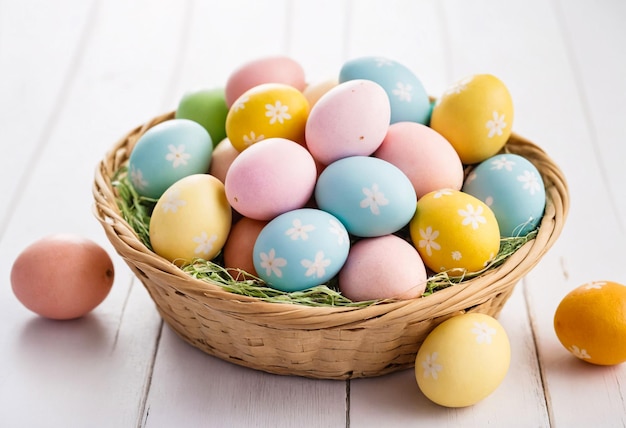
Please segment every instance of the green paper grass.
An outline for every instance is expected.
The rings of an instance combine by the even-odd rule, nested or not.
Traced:
[[[196,279],[219,285],[225,290],[237,294],[256,298],[267,302],[297,304],[309,306],[363,307],[386,302],[381,300],[354,302],[339,293],[335,278],[328,283],[305,290],[294,292],[284,292],[270,287],[261,279],[240,270],[224,268],[220,263],[220,256],[211,261],[197,259],[180,269]],[[112,183],[118,194],[117,202],[123,218],[130,225],[144,245],[152,251],[149,235],[150,216],[157,200],[140,196],[134,189],[129,180],[126,168],[121,168],[115,175]],[[460,276],[451,276],[446,272],[439,272],[428,278],[424,297],[451,286],[476,277],[500,265],[523,245],[536,237],[538,230],[536,229],[526,235],[518,237],[502,238],[497,256],[483,270]],[[408,239],[408,227],[397,235]]]

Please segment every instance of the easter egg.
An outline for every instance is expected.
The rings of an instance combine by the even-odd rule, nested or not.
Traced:
[[[464,164],[471,164],[478,163],[496,154],[505,144],[511,133],[513,121],[513,104],[511,96],[507,88],[501,80],[491,74],[478,74],[466,78],[458,82],[447,90],[437,101],[433,109],[430,126],[445,137],[454,147]]]
[[[426,270],[417,250],[409,243],[396,235],[385,235],[380,237],[364,238],[352,245],[347,259],[339,274],[339,288],[342,294],[353,301],[363,301],[383,299],[407,299],[416,298],[422,295],[425,289],[427,280]]]
[[[408,223],[415,212],[417,198],[411,182],[402,171],[393,165],[381,159],[365,156],[351,156],[334,162],[327,166],[319,176],[315,189],[315,199],[320,209],[327,211],[339,218],[351,234],[361,237],[381,236],[396,232]]]
[[[400,122],[391,124],[381,146],[375,151],[374,156],[385,160],[396,166],[405,173],[412,183],[418,198],[432,191],[447,188],[460,190],[463,184],[464,174],[463,166],[457,153],[447,140],[440,134],[425,125],[414,122]]]
[[[546,203],[546,196],[544,184],[540,173],[532,163],[523,157],[515,154],[499,154],[485,160],[475,167],[467,177],[463,186],[463,191],[476,197],[484,202],[491,208],[497,219],[501,235],[505,237],[523,236],[536,228],[542,217]]]
[[[337,274],[345,262],[350,246],[348,233],[340,221],[329,213],[311,208],[304,208],[287,212],[278,216],[269,222],[259,234],[253,249],[253,259],[255,268],[259,276],[272,287],[287,292],[303,290],[325,283]]]
[[[225,178],[230,167],[235,158],[239,155],[239,151],[234,148],[228,138],[225,138],[217,144],[213,150],[211,163],[209,169],[209,173],[219,179],[220,181],[225,182]]]
[[[216,145],[226,137],[225,122],[228,111],[225,100],[224,88],[216,88],[214,89],[205,89],[188,92],[183,95],[178,104],[175,114],[175,118],[192,120],[202,125],[207,131],[211,137],[212,142],[214,146]]]
[[[150,220],[149,229],[150,243],[155,253],[178,265],[190,264],[196,258],[211,260],[220,252],[227,238],[231,226],[232,212],[225,195],[224,186],[218,179],[208,174],[194,174],[181,179],[168,188],[159,199],[155,206]]]
[[[373,153],[381,144],[386,134],[390,121],[390,104],[386,93],[380,85],[368,80],[353,80],[333,87],[320,98],[311,110],[306,126],[306,144],[313,157],[322,164],[327,165],[339,159],[351,156],[367,156]]]
[[[160,123],[147,130],[138,140],[129,157],[128,168],[130,179],[134,189],[142,196],[156,199],[160,197],[165,190],[175,182],[188,175],[204,173],[208,171],[211,159],[213,146],[210,135],[203,126],[194,121],[186,119],[172,119]]]
[[[365,79],[373,81],[380,85],[386,92],[390,101],[391,113],[390,122],[394,123],[404,121],[409,121],[427,124],[430,112],[430,103],[429,98],[420,80],[408,67],[394,60],[382,57],[360,57],[343,63],[339,76],[340,83],[356,79]]]
[[[267,138],[278,137],[295,141],[299,143],[304,143],[305,128],[309,112],[308,102],[302,93],[293,87],[282,84],[263,84],[248,90],[237,99],[229,111],[226,120],[226,133],[233,146],[240,152],[257,142]]]
[[[259,220],[270,220],[281,213],[303,207],[309,200],[314,191],[317,175],[317,169],[314,159],[304,147],[290,140],[279,138],[269,138],[255,144],[238,155],[231,164],[225,179],[225,185],[226,197],[233,208],[244,216]]]
[[[497,221],[493,212],[486,204],[475,197],[468,194],[450,189],[444,189],[423,195],[418,201],[414,217],[410,220],[410,235],[413,243],[420,254],[426,266],[435,272],[448,271],[452,275],[459,275],[481,271],[498,254],[500,242],[500,234]]]
[[[228,269],[233,278],[238,279],[244,279],[249,275],[258,276],[253,261],[253,248],[257,238],[263,228],[267,225],[267,221],[261,221],[243,217],[234,224],[231,229],[223,249],[223,253],[224,267]]]
[[[495,391],[506,377],[510,364],[511,353],[510,344],[506,331],[498,321],[489,315],[478,313],[466,313],[445,320],[430,332],[419,349],[415,361],[415,376],[419,388],[428,399],[441,406],[457,408],[471,406],[485,399]]]
[[[338,78],[330,78],[325,80],[324,80],[310,84],[303,90],[303,94],[309,103],[311,110],[313,107],[322,96],[331,89],[338,85]]]
[[[304,70],[300,64],[292,58],[285,56],[269,56],[256,59],[243,64],[229,75],[225,88],[225,95],[227,106],[232,107],[236,99],[240,97],[246,91],[256,86],[267,83],[277,83],[289,85],[300,91],[304,90],[306,86]]]

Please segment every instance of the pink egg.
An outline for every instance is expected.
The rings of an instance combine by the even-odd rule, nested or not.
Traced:
[[[391,125],[384,140],[378,149],[374,152],[374,156],[392,163],[406,174],[413,185],[418,198],[432,191],[448,188],[460,190],[462,186],[464,174],[462,162],[453,147],[441,134],[425,125],[414,122],[399,122]]]
[[[232,227],[223,249],[224,267],[228,269],[233,269],[230,273],[234,278],[239,280],[246,279],[247,275],[238,273],[237,269],[252,275],[257,276],[253,261],[253,249],[257,238],[263,228],[268,222],[243,217]]]
[[[245,92],[250,89],[261,84],[268,83],[280,83],[290,85],[302,92],[306,87],[305,74],[303,67],[293,59],[285,56],[271,56],[257,59],[246,63],[241,66],[230,75],[225,86],[225,97],[228,108]]]
[[[422,260],[417,251],[413,246],[403,239],[394,235],[385,235],[379,237],[365,238],[355,243],[351,248],[347,260],[339,274],[339,286],[341,293],[353,301],[363,301],[381,299],[409,299],[421,296],[425,290],[427,279],[426,270]]]
[[[238,155],[232,163],[226,176],[225,185],[226,197],[233,208],[244,216],[259,220],[269,220],[282,213],[305,206],[313,194],[317,176],[316,164],[310,153],[302,146],[293,141],[281,138],[268,138],[252,145]]]
[[[225,138],[219,142],[215,148],[213,149],[209,173],[224,183],[227,172],[230,166],[239,153],[232,145],[228,138]]]
[[[385,90],[375,82],[367,80],[352,80],[337,85],[324,94],[311,109],[305,129],[305,137],[307,146],[314,158],[326,166],[336,160],[350,156],[369,156],[379,147],[385,136],[390,123],[390,102]]]

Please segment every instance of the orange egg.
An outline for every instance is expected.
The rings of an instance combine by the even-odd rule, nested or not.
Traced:
[[[111,259],[106,251],[96,243],[80,236],[69,234],[56,234],[39,239],[24,249],[15,260],[11,272],[11,283],[14,294],[25,307],[43,317],[62,320],[78,318],[88,313],[98,306],[108,295],[114,280],[114,267]]]
[[[268,222],[249,218],[243,217],[232,227],[223,249],[224,265],[227,269],[240,270],[252,275],[258,276],[253,261],[253,249],[256,239],[263,228]],[[239,275],[237,271],[230,271],[231,275],[236,279],[246,278],[245,274]]]

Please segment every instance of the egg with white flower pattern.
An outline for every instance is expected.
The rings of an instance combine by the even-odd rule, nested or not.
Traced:
[[[419,388],[428,399],[442,406],[451,407],[464,407],[473,405],[486,398],[496,390],[505,378],[509,368],[511,355],[510,343],[506,331],[496,319],[488,315],[479,313],[466,313],[445,320],[431,331],[422,344],[417,353],[415,363],[415,376]]]
[[[271,220],[261,231],[256,240],[253,251],[253,263],[259,277],[272,287],[286,292],[299,291],[325,283],[337,274],[346,261],[350,247],[349,236],[345,228],[337,218],[327,212],[310,208],[303,208],[284,213]]]
[[[148,129],[137,141],[130,155],[128,165],[129,176],[133,187],[139,195],[156,199],[160,197],[165,190],[175,182],[188,175],[208,172],[211,161],[213,146],[211,138],[207,130],[197,122],[183,118],[164,121]]]
[[[445,137],[453,146],[464,164],[473,164],[478,163],[496,154],[505,144],[511,134],[513,121],[513,105],[512,98],[507,88],[501,80],[491,74],[477,74],[461,80],[450,87],[437,100],[433,108],[430,122],[430,126]]]
[[[225,243],[231,226],[232,216],[232,211],[225,194],[224,186],[220,180],[208,174],[195,174],[183,178],[172,185],[165,191],[154,207],[149,226],[150,243],[155,253],[178,265],[189,264],[196,258],[211,260],[220,252]]]
[[[289,85],[275,83],[269,83],[252,87],[235,100],[226,117],[226,133],[233,146],[241,152],[257,142],[272,137],[278,137],[288,139],[303,144],[306,124],[309,113],[309,104],[302,92]]]
[[[501,235],[505,237],[524,236],[536,228],[542,217],[546,203],[546,196],[544,184],[541,175],[537,169],[530,161],[523,157],[515,154],[499,154],[484,161],[474,168],[467,177],[463,186],[463,191],[476,197],[486,203],[493,211],[498,222]]]
[[[428,193],[418,200],[415,214],[410,222],[410,235],[413,243],[420,254],[426,266],[435,272],[448,272],[453,277],[481,271],[499,252],[500,234],[497,220],[492,210],[483,202],[471,195],[452,189],[443,189]]]
[[[385,235],[396,232],[409,223],[415,211],[417,197],[411,181],[398,167],[382,159],[366,156],[351,156],[334,162],[327,166],[319,176],[315,189],[315,199],[319,208],[329,212],[339,218],[351,234],[361,237],[372,237]]]

